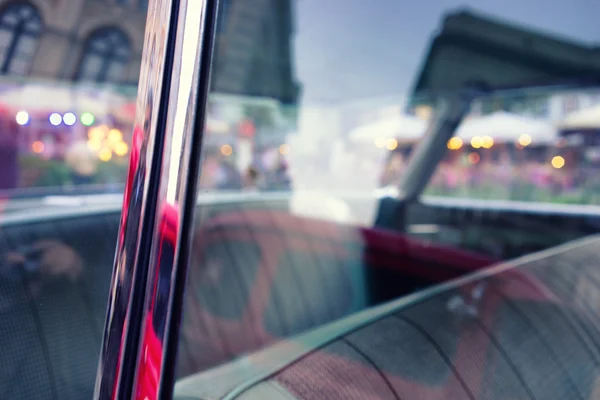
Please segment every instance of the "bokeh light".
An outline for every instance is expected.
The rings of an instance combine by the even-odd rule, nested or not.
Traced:
[[[118,142],[114,147],[114,152],[119,156],[124,156],[127,154],[128,150],[128,146],[127,144],[123,142]]]
[[[554,156],[551,161],[551,165],[555,168],[558,169],[562,168],[565,164],[565,159],[561,156]]]
[[[222,145],[220,151],[221,149],[221,154],[223,154],[225,156],[230,156],[232,153],[232,148],[230,145],[226,144],[224,145]]]
[[[114,144],[118,143],[122,141],[123,136],[121,131],[117,129],[110,129],[108,133],[108,140],[109,142]]]
[[[396,149],[398,146],[398,141],[395,139],[392,138],[387,140],[387,144],[386,145],[387,149],[391,151]]]
[[[523,134],[519,136],[518,143],[522,146],[524,147],[529,145],[530,143],[531,145],[532,140],[531,136],[527,134]]]
[[[289,154],[290,150],[290,146],[287,144],[282,144],[279,148],[279,150],[280,154],[285,155]]]
[[[386,140],[383,138],[377,138],[376,140],[375,138],[375,143],[376,147],[380,148],[384,148],[386,144]]]
[[[474,136],[471,140],[470,142],[472,147],[477,149],[482,147],[483,143],[483,142],[482,138],[478,136]]]
[[[77,120],[77,119],[74,113],[70,112],[68,112],[64,114],[62,118],[64,123],[68,126],[71,126],[75,124]]]
[[[479,163],[480,159],[480,158],[479,154],[473,152],[468,155],[468,162],[471,164],[475,164]]]
[[[39,141],[34,141],[31,146],[33,152],[38,154],[43,152],[45,147],[43,142]]]
[[[94,123],[95,119],[93,115],[92,114],[88,112],[85,112],[81,114],[80,119],[81,123],[86,126],[90,126]]]
[[[494,141],[492,137],[488,136],[484,136],[482,139],[482,147],[488,149],[489,149],[494,145]]]
[[[61,124],[62,120],[62,116],[60,114],[56,113],[52,113],[49,117],[49,121],[53,126],[57,126]]]
[[[109,161],[112,157],[112,152],[110,149],[106,148],[102,148],[98,153],[98,158],[103,161],[105,162]]]
[[[447,144],[448,149],[453,150],[457,150],[461,148],[463,144],[463,140],[461,138],[457,137],[454,137],[450,139]]]
[[[90,140],[101,141],[105,139],[106,137],[108,128],[106,126],[102,125],[101,126],[93,127],[88,130],[88,137]]]
[[[29,121],[30,118],[28,113],[25,111],[19,111],[16,115],[16,120],[17,124],[22,125],[26,125]]]

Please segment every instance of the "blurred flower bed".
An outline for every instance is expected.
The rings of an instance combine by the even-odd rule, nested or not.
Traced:
[[[447,185],[433,184],[426,189],[425,195],[442,197],[463,198],[486,200],[495,200],[550,203],[559,204],[577,204],[600,205],[600,177],[591,176],[586,179],[567,185],[556,183],[552,185],[540,185],[529,181],[520,175],[506,184],[500,184],[497,180],[489,179],[484,182],[477,183],[471,182],[466,184],[453,187]]]
[[[19,159],[20,175],[19,187],[66,187],[75,186],[82,183],[96,185],[105,185],[108,189],[112,186],[119,187],[125,182],[127,171],[127,164],[126,160],[118,160],[99,163],[94,173],[83,177],[75,173],[71,167],[63,160],[55,159],[44,159],[34,155],[24,155]]]

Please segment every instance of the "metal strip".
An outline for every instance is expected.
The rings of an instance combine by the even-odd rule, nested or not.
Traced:
[[[399,186],[399,198],[408,202],[415,201],[424,190],[446,152],[446,142],[450,139],[469,110],[471,102],[479,93],[476,89],[467,88],[464,90],[440,100],[440,109],[428,128],[420,144],[416,147],[415,152],[410,159]]]
[[[189,251],[190,234],[194,218],[196,184],[199,171],[201,143],[209,78],[212,43],[217,0],[152,0],[149,5],[135,124],[129,171],[126,186],[102,349],[99,365],[94,399],[144,399],[171,398],[184,282]]]

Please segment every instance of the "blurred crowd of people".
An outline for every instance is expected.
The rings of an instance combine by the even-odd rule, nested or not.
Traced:
[[[291,180],[288,169],[287,161],[281,156],[277,157],[272,163],[264,163],[260,158],[256,158],[250,165],[242,166],[238,165],[232,157],[223,155],[216,152],[207,152],[202,164],[199,186],[200,190],[237,191],[241,190],[250,191],[268,191],[287,190],[291,189]]]

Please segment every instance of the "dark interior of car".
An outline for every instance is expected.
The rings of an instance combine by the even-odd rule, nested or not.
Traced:
[[[257,399],[262,398],[285,399],[345,399],[378,398],[475,399],[596,398],[600,356],[597,350],[598,321],[589,296],[597,285],[596,273],[598,237],[594,236],[521,258],[357,313],[234,362],[181,380],[176,387],[176,399]],[[586,289],[584,281],[593,281]]]
[[[180,342],[178,376],[185,377],[249,354],[277,342],[376,306],[481,269],[503,259],[484,251],[456,250],[427,238],[420,238],[383,228],[364,228],[293,216],[285,211],[285,204],[232,204],[201,206],[197,218],[207,218],[194,236],[195,249],[188,272],[184,318]],[[53,393],[57,399],[77,399],[91,396],[94,384],[120,214],[115,206],[114,211],[65,212],[6,218],[0,232],[2,271],[0,282],[2,320],[0,333],[7,344],[1,368],[0,392],[8,397],[33,398],[42,393]],[[582,236],[592,230],[590,221],[574,221],[562,232],[573,237]],[[327,348],[332,352],[353,352],[345,339]],[[529,215],[535,229],[546,223],[546,218]],[[41,275],[36,267],[43,263],[51,266],[52,273]],[[472,223],[501,218],[496,215],[478,216]],[[453,212],[441,213],[446,224],[452,224]],[[406,325],[406,321],[393,318],[383,324]],[[545,285],[566,283],[543,279]],[[294,386],[294,378],[280,378]],[[513,218],[522,233],[523,223]],[[504,226],[510,229],[510,220],[506,217]],[[565,240],[563,235],[554,239],[558,243]],[[444,376],[436,372],[434,382]],[[454,215],[459,230],[464,228]]]

